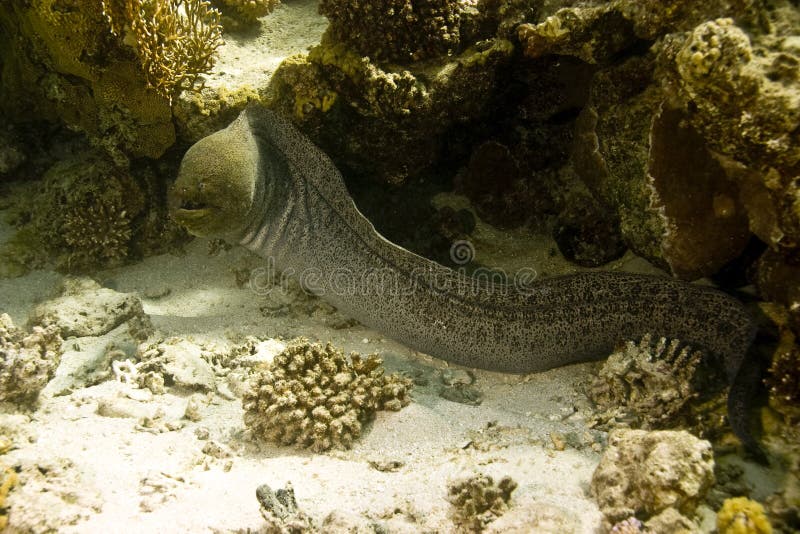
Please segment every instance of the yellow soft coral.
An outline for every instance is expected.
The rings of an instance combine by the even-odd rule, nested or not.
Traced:
[[[763,508],[761,504],[745,497],[738,497],[725,500],[722,507],[717,514],[717,528],[720,534],[772,534],[772,527],[766,516]]]

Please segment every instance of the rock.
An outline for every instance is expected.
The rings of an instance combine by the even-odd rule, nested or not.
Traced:
[[[358,534],[373,534],[378,530],[373,522],[359,515],[338,510],[334,510],[326,516],[319,531],[324,534],[335,534],[339,533]]]
[[[610,525],[632,516],[641,517],[653,517],[672,507],[681,514],[691,515],[714,483],[714,460],[710,442],[699,439],[684,431],[668,431],[616,430],[610,434],[608,447],[593,475],[591,483],[591,492]]]
[[[688,124],[684,112],[670,107],[660,89],[651,84],[653,64],[640,58],[633,58],[622,65],[599,72],[593,81],[592,98],[577,122],[575,170],[603,203],[617,213],[624,242],[636,253],[686,279],[693,279],[712,274],[743,251],[749,238],[748,221],[744,207],[739,200],[739,188],[716,159],[702,136]]]
[[[138,374],[143,381],[149,377],[161,375],[166,385],[213,391],[216,385],[216,377],[213,367],[204,357],[205,353],[203,347],[182,338],[175,337],[148,345],[144,344],[139,347],[138,354],[140,362],[137,366]],[[145,388],[148,384],[139,384]]]
[[[130,321],[149,327],[149,317],[143,312],[142,304],[138,297],[131,293],[120,293],[108,288],[101,287],[97,282],[89,278],[75,278],[69,277],[64,280],[61,296],[38,305],[34,310],[29,321],[30,324],[57,325],[63,337],[99,336],[109,332],[122,323]]]
[[[61,361],[62,349],[62,341],[58,334],[58,328],[54,326],[42,327],[35,325],[30,333],[16,327],[8,314],[2,313],[0,317],[0,400],[26,404],[34,403],[38,397],[40,392],[48,383],[54,375]]]

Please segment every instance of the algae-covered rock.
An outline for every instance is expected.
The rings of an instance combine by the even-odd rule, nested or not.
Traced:
[[[361,55],[343,43],[324,39],[322,44],[313,48],[307,56],[295,56],[285,61],[273,77],[271,88],[277,110],[293,117],[301,129],[347,170],[392,184],[400,184],[429,167],[438,159],[447,132],[456,125],[485,114],[501,67],[508,64],[514,48],[509,41],[497,39],[467,49],[457,56],[412,64],[405,68],[377,63]]]
[[[459,24],[462,5],[468,3],[457,0],[380,0],[368,2],[355,2],[348,0],[321,0],[320,10],[331,22],[328,31],[335,40],[346,44],[359,54],[380,61],[390,61],[404,64],[446,54],[457,49],[460,40]]]
[[[609,435],[609,445],[592,477],[591,492],[609,523],[613,524],[633,516],[644,519],[658,515],[670,507],[685,515],[690,516],[714,483],[714,461],[710,443],[699,439],[684,431],[668,431],[616,430]]]
[[[262,370],[253,381],[251,389],[243,399],[245,425],[250,428],[256,437],[285,445],[296,444],[318,452],[333,448],[350,448],[355,440],[360,437],[363,423],[380,410],[399,410],[409,403],[410,379],[394,374],[385,377],[380,358],[372,354],[365,359],[353,352],[349,359],[329,344],[325,346],[310,343],[302,339],[291,344],[275,358],[271,366]]]
[[[661,90],[651,84],[654,66],[648,58],[635,58],[618,67],[605,70],[597,74],[592,83],[592,99],[578,120],[576,149],[574,160],[578,173],[603,202],[617,213],[623,238],[634,252],[670,270],[680,277],[691,279],[711,274],[743,251],[749,236],[748,223],[737,187],[714,157],[701,136],[686,124],[685,114],[666,103]]]
[[[53,326],[44,327],[34,326],[30,333],[16,327],[7,314],[0,314],[0,401],[7,401],[24,404],[30,404],[36,400],[40,392],[53,376],[60,362],[62,341],[57,327]]]
[[[724,502],[722,507],[717,514],[717,529],[720,534],[772,534],[773,530],[761,504],[745,497],[740,497],[728,499]]]

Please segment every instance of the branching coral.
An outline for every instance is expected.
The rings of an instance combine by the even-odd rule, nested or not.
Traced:
[[[279,0],[211,0],[213,6],[218,9],[226,19],[223,21],[226,30],[230,30],[230,22],[247,26],[255,24],[258,18],[262,17],[272,12],[279,4]],[[228,18],[233,20],[228,22]]]
[[[597,377],[586,392],[597,406],[606,411],[599,418],[621,421],[636,428],[659,429],[675,424],[680,417],[686,415],[689,402],[698,396],[696,375],[703,358],[702,353],[684,345],[678,340],[659,339],[655,344],[648,334],[637,343],[630,341],[610,356],[603,365]]]
[[[0,401],[8,401],[27,404],[36,400],[41,389],[49,382],[60,362],[61,352],[61,340],[57,326],[37,327],[29,334],[14,326],[10,317],[6,314],[0,314]]]
[[[363,358],[358,353],[352,353],[349,360],[329,343],[324,346],[301,339],[290,345],[276,357],[271,367],[262,371],[255,379],[250,390],[243,399],[245,425],[249,427],[257,437],[286,445],[297,444],[318,452],[332,448],[350,448],[354,440],[361,436],[362,424],[378,410],[398,410],[409,403],[410,379],[396,374],[385,376],[381,359],[374,355]]]
[[[491,522],[508,510],[511,493],[517,488],[517,483],[508,476],[504,477],[496,484],[490,476],[478,474],[469,478],[451,483],[448,488],[448,499],[454,507],[454,516],[456,523],[472,532],[480,532]]]
[[[783,415],[790,422],[800,422],[800,351],[795,332],[792,328],[791,316],[788,310],[779,305],[772,303],[763,303],[760,308],[775,324],[779,330],[779,340],[772,357],[766,384],[769,389],[770,406]]]
[[[204,0],[102,0],[103,12],[111,26],[112,32],[124,38],[124,42],[135,48],[148,84],[171,101],[182,90],[192,88],[201,74],[209,72],[213,66],[215,51],[222,44],[220,18],[220,13]]]

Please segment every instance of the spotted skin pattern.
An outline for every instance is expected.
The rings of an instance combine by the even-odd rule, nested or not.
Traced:
[[[330,159],[284,117],[251,105],[229,127],[202,140],[198,144],[259,147],[257,172],[230,169],[225,179],[245,181],[253,185],[249,208],[241,225],[226,235],[300,280],[303,285],[360,322],[415,349],[453,363],[500,372],[528,373],[607,356],[621,340],[637,339],[646,334],[678,339],[719,356],[732,386],[729,398],[729,416],[734,429],[748,447],[756,447],[746,425],[748,384],[742,383],[740,370],[755,333],[752,319],[737,300],[712,288],[661,277],[625,273],[596,271],[530,281],[507,277],[504,281],[472,278],[407,251],[383,238],[356,208],[340,174]],[[207,150],[188,152],[176,185],[198,179],[184,175],[184,165],[196,174],[205,166],[196,162]]]

